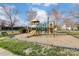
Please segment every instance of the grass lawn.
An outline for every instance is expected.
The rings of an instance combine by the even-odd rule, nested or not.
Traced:
[[[44,45],[40,45],[36,43],[26,42],[27,41],[14,40],[7,38],[5,39],[0,39],[0,47],[1,47],[10,51],[14,53],[15,54],[25,56],[25,55],[28,56],[62,56],[60,55],[65,56],[69,55],[71,56],[74,55],[72,56],[78,55],[79,57],[79,51],[77,51],[69,49],[60,48],[51,46]]]
[[[73,35],[74,37],[79,38],[79,35]]]
[[[79,38],[79,31],[75,32],[74,31],[72,32],[65,32],[69,35],[71,35],[77,38]]]
[[[72,32],[68,31],[67,34],[72,35],[79,35],[79,31],[75,32],[74,31]]]
[[[19,34],[21,32],[17,31],[12,31],[14,32],[10,31],[0,31],[0,37],[8,36],[15,35]],[[4,34],[4,35],[3,36],[3,34]]]

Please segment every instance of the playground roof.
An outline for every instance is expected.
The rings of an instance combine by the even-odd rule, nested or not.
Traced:
[[[34,22],[38,22],[40,21],[36,19],[34,19],[30,21]]]

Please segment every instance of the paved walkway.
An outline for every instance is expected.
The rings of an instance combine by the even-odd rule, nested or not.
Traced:
[[[15,55],[7,50],[3,49],[4,48],[0,48],[0,56],[15,56]]]
[[[17,35],[14,37],[20,40],[23,40],[31,42],[36,42],[44,44],[48,44],[58,46],[64,47],[75,48],[79,48],[79,39],[74,37],[70,35],[58,35],[55,37],[52,35],[48,35],[36,36],[28,38],[27,39],[27,35],[25,34],[19,34],[21,35]]]

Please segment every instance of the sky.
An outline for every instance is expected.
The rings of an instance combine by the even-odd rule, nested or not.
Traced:
[[[0,3],[0,7],[2,5],[8,5],[8,6],[16,8],[20,11],[19,16],[20,21],[21,25],[27,25],[28,24],[27,17],[27,12],[26,11],[30,10],[28,9],[32,9],[36,11],[37,11],[37,16],[39,20],[40,18],[40,22],[45,22],[47,18],[47,13],[48,15],[49,11],[55,7],[57,7],[59,11],[60,10],[63,14],[63,16],[67,14],[66,13],[64,14],[63,12],[68,10],[72,10],[74,6],[74,4],[64,3],[5,3],[7,4],[3,3]]]

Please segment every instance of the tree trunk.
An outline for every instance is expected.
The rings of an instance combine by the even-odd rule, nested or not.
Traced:
[[[13,32],[13,26],[11,26],[12,34]]]

